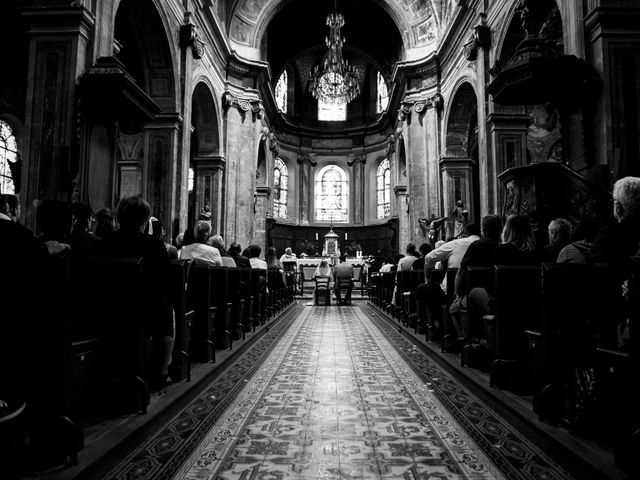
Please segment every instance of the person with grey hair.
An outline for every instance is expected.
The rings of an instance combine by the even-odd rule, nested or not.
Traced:
[[[223,266],[222,258],[218,249],[207,244],[207,242],[211,233],[211,226],[209,222],[203,221],[198,221],[193,230],[195,239],[195,243],[184,246],[181,250],[180,259],[198,259],[206,262],[214,266]]]
[[[213,236],[209,239],[209,245],[218,249],[222,260],[223,266],[228,267],[235,267],[237,266],[235,261],[227,252],[224,245],[224,241],[222,236],[218,234]]]
[[[561,218],[556,218],[551,221],[548,226],[548,238],[549,242],[546,246],[542,247],[539,253],[541,261],[544,262],[555,263],[561,250],[570,243],[571,233],[571,225],[568,220]]]
[[[640,240],[640,177],[625,177],[615,182],[613,190],[613,215],[618,222],[601,230],[594,240],[594,244],[589,253],[589,262],[601,262],[623,266],[627,264],[629,257],[635,255],[638,251],[638,244]]]

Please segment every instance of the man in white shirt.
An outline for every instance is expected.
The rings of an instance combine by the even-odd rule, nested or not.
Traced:
[[[412,243],[408,243],[406,249],[406,255],[398,262],[398,266],[397,271],[408,271],[412,269],[412,266],[416,259],[419,258],[419,254],[416,251],[416,246]]]
[[[448,301],[446,294],[446,275],[441,285],[434,284],[427,280],[430,272],[438,262],[446,262],[447,269],[458,268],[469,246],[474,242],[480,239],[480,227],[473,222],[465,226],[465,237],[453,240],[442,245],[426,255],[424,265],[425,283],[419,285],[416,290],[416,296],[419,318],[425,318],[425,313],[428,309],[431,323],[428,327],[430,331],[429,337],[433,340],[439,340],[443,332],[442,305],[446,305]]]
[[[207,245],[207,241],[211,233],[211,226],[209,222],[203,221],[198,221],[194,228],[194,234],[196,242],[190,245],[185,246],[181,249],[180,256],[181,259],[200,259],[214,266],[223,266],[222,258],[218,249],[214,247]]]
[[[262,250],[260,246],[256,245],[251,245],[248,247],[251,256],[249,260],[252,268],[257,269],[262,269],[267,270],[267,263],[259,258]]]

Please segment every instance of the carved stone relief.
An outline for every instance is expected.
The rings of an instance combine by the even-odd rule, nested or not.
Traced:
[[[531,111],[530,116],[532,121],[527,133],[527,147],[530,153],[532,163],[551,161],[563,161],[561,128],[557,110],[550,104],[544,105],[535,105]]]

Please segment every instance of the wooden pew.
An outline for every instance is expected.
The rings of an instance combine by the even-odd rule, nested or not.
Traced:
[[[224,267],[210,267],[210,292],[211,306],[216,307],[216,311],[214,325],[214,332],[213,336],[214,342],[219,349],[233,349],[233,339],[230,331],[232,306],[228,288],[228,268]]]
[[[484,318],[486,335],[493,362],[491,366],[490,385],[515,391],[524,391],[535,387],[535,380],[526,331],[540,331],[541,269],[537,266],[510,266],[496,265],[494,269],[495,315],[489,315]]]
[[[213,341],[214,324],[217,308],[211,303],[210,290],[211,277],[209,272],[210,266],[194,261],[190,269],[187,287],[187,309],[194,310],[195,314],[193,324],[189,352],[192,359],[199,362],[215,362],[215,345]]]
[[[255,331],[256,321],[254,317],[255,314],[254,309],[255,300],[252,288],[252,268],[240,268],[241,284],[241,295],[245,302],[242,320],[243,327],[245,332]]]
[[[227,269],[228,289],[229,299],[232,305],[230,332],[234,340],[245,339],[245,329],[243,321],[246,301],[243,297],[242,280],[242,269],[236,267]]]
[[[191,262],[187,260],[178,260],[171,263],[171,286],[169,290],[169,301],[174,309],[175,319],[175,338],[171,368],[172,372],[172,379],[177,380],[185,379],[191,381],[191,359],[189,353],[189,347],[195,314],[194,310],[187,310],[186,299],[187,283]]]
[[[632,273],[629,285],[630,313],[629,324],[629,344],[630,383],[631,389],[629,401],[631,409],[619,412],[624,421],[619,430],[615,450],[615,462],[618,467],[629,474],[629,478],[640,478],[640,465],[637,459],[637,455],[640,450],[640,328],[640,257],[634,257],[630,260]]]
[[[74,377],[82,382],[88,380],[89,384],[76,384],[76,398],[85,395],[100,408],[106,409],[119,408],[132,408],[145,414],[149,400],[149,340],[148,321],[145,317],[143,274],[141,258],[100,258],[83,258],[74,264],[72,279],[72,296],[71,303],[74,317],[73,348],[75,355],[73,365]],[[87,308],[87,303],[92,303],[94,308]],[[91,361],[86,361],[87,355]]]

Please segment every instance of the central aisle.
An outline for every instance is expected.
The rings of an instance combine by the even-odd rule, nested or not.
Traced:
[[[406,355],[407,345],[398,345],[403,341],[385,321],[375,317],[374,311],[353,307],[296,307],[299,314],[283,321],[281,337],[265,348],[260,369],[237,380],[235,396],[229,400],[223,412],[213,417],[192,448],[169,448],[170,432],[161,437],[171,453],[164,467],[136,470],[152,478],[252,480],[263,479],[435,479],[570,478],[503,421],[496,418],[467,391],[451,383],[451,378],[415,347],[408,352],[420,361],[430,361],[429,372],[419,369]],[[135,458],[129,457],[129,467],[133,467],[155,450],[152,438]],[[123,468],[111,478],[139,478],[134,468]],[[455,405],[462,406],[453,413],[444,407],[442,394],[453,396]],[[477,420],[473,436],[464,430]],[[180,414],[172,425],[180,425]]]

